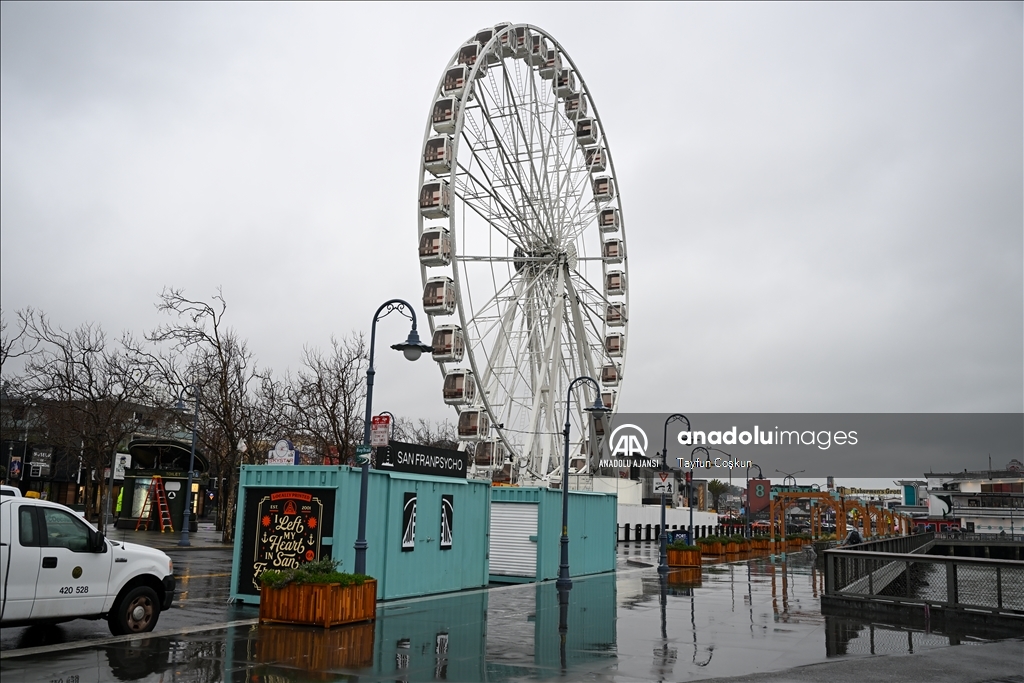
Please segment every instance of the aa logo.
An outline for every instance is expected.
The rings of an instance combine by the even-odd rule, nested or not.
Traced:
[[[641,458],[646,457],[646,450],[648,446],[647,436],[641,428],[632,424],[623,424],[612,431],[610,438],[611,454],[613,458],[617,456],[627,458]]]

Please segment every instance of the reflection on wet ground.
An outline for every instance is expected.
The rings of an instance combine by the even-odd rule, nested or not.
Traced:
[[[897,626],[822,616],[818,605],[825,578],[813,560],[800,554],[774,562],[765,557],[706,565],[699,570],[675,570],[662,580],[653,567],[639,568],[636,563],[656,564],[657,556],[653,546],[622,546],[619,573],[576,579],[571,590],[560,595],[554,584],[524,585],[381,605],[377,622],[324,629],[268,625],[246,625],[182,636],[154,636],[46,657],[36,656],[4,660],[3,673],[25,681],[62,679],[66,683],[151,679],[246,683],[326,680],[405,681],[437,680],[510,681],[560,677],[620,680],[672,680],[735,676],[760,671],[777,671],[845,656],[904,653],[1006,637],[1012,634],[929,633]],[[34,632],[31,637],[47,640],[47,634]]]

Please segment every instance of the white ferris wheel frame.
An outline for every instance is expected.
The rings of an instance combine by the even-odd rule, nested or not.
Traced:
[[[470,103],[475,98],[480,112],[490,125],[496,141],[499,132],[482,101],[483,87],[480,80],[501,69],[503,85],[509,85],[509,69],[514,67],[518,77],[524,67],[532,86],[543,85],[537,66],[525,58],[508,55],[507,42],[517,29],[525,28],[529,35],[542,36],[576,78],[580,99],[585,98],[590,111],[585,115],[595,122],[599,146],[606,157],[606,169],[600,174],[617,180],[612,154],[592,95],[571,57],[554,38],[540,28],[527,24],[510,24],[494,32],[471,67],[462,95],[452,138],[452,162],[450,174],[439,177],[427,169],[423,151],[431,138],[437,136],[429,112],[421,147],[420,186],[433,180],[448,180],[453,203],[446,220],[425,218],[422,211],[418,210],[418,238],[427,230],[442,227],[439,222],[446,222],[451,242],[451,264],[444,266],[419,265],[424,288],[430,278],[449,274],[454,283],[458,322],[465,336],[465,354],[477,383],[475,405],[455,406],[459,414],[468,409],[482,409],[487,412],[493,432],[511,458],[513,478],[545,480],[561,475],[565,400],[564,387],[575,377],[565,374],[573,364],[565,362],[568,354],[576,367],[601,382],[601,368],[610,363],[618,368],[617,382],[610,388],[619,391],[624,373],[628,334],[628,290],[611,297],[605,293],[604,286],[609,270],[619,270],[628,283],[628,254],[625,250],[625,223],[620,194],[617,189],[611,199],[600,203],[594,198],[593,180],[596,174],[584,164],[580,175],[587,180],[574,210],[580,215],[585,210],[591,214],[577,239],[594,234],[596,255],[565,254],[554,260],[522,254],[518,256],[470,255],[460,249],[458,224],[472,208],[466,198],[471,187],[464,179],[468,178],[484,189],[491,188],[490,199],[500,203],[511,219],[517,207],[509,207],[491,185],[474,180],[470,168],[461,165],[460,149],[466,144],[474,161],[486,169],[478,155],[488,150],[474,150],[465,130]],[[544,334],[543,359],[548,361],[541,373],[548,373],[543,381],[532,375],[533,403],[529,415],[530,428],[517,430],[503,423],[503,414],[494,406],[501,405],[509,412],[516,397],[508,395],[507,404],[497,404],[492,389],[502,383],[492,365],[511,348],[510,320],[521,306],[508,304],[491,326],[506,343],[492,344],[484,357],[476,357],[485,350],[475,347],[470,338],[471,329],[479,329],[472,306],[472,285],[469,281],[467,262],[490,263],[494,296],[478,311],[484,313],[511,286],[513,298],[521,300],[528,294],[524,289],[538,289],[543,285],[541,275],[554,266],[554,288],[560,295],[549,297],[552,308],[547,314],[548,331]],[[594,396],[585,386],[577,390],[570,419],[575,425],[570,453],[580,453],[589,438],[596,447],[599,440],[584,408],[592,403]],[[620,241],[622,260],[613,267],[602,257],[603,234],[597,225],[597,215],[601,208],[617,208],[619,222],[614,237]],[[622,304],[625,315],[613,332],[621,335],[621,352],[613,358],[605,350],[605,340],[609,332],[603,308],[610,304]],[[565,98],[554,93],[554,77],[550,95],[552,99],[550,142],[560,131],[575,130],[575,123],[564,111]],[[501,162],[506,179],[514,177],[520,184],[520,198],[529,194],[522,186],[522,159],[510,175],[507,153],[520,150],[519,146],[506,148],[502,145],[490,150],[492,162]],[[474,41],[475,36],[461,46],[449,60],[435,89],[431,107],[444,95],[445,72],[456,65],[461,50]],[[508,282],[499,283],[495,277],[495,264],[514,262],[516,269]],[[518,275],[521,266],[536,261],[540,270],[529,285]],[[514,244],[494,215],[487,217],[476,211],[477,215],[488,223],[491,232],[497,231]],[[539,174],[547,181],[551,148],[542,147]],[[584,148],[574,137],[571,141],[576,147],[569,152],[568,164],[578,163]],[[581,270],[593,272],[586,262],[600,262],[601,281],[585,277]],[[446,320],[427,314],[431,335]],[[591,459],[587,457],[582,467],[576,468],[576,474],[593,474]],[[445,378],[453,369],[466,364],[437,363]],[[519,130],[525,134],[514,93],[509,92],[511,104],[519,120]],[[562,198],[570,188],[559,187],[555,193],[549,193],[544,199]],[[533,100],[535,118],[540,121],[539,101]],[[572,178],[573,171],[566,165],[565,182]],[[549,218],[554,214],[551,204],[543,207]],[[549,238],[553,236],[532,231],[537,238]],[[539,170],[531,156],[529,167],[534,171]],[[523,219],[521,227],[531,230],[528,222]],[[611,407],[616,412],[619,403],[616,399]],[[603,307],[598,316],[594,303]],[[485,335],[475,340],[483,346]],[[512,358],[512,368],[518,365],[518,359]],[[600,355],[593,357],[597,345]],[[537,212],[531,200],[529,208]],[[582,456],[569,456],[571,461]]]

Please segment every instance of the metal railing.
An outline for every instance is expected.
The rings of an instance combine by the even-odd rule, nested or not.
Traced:
[[[1024,617],[1024,562],[1020,561],[910,554],[838,549],[825,551],[825,595],[834,598],[939,606],[959,610],[979,610],[1011,616]]]
[[[1024,543],[1024,533],[1005,534],[993,533],[961,532],[938,532],[934,534],[935,540],[966,541],[985,543]]]
[[[933,532],[924,533],[905,536],[879,537],[872,537],[855,546],[843,547],[844,550],[896,553],[912,553],[924,551],[933,543],[935,536]]]

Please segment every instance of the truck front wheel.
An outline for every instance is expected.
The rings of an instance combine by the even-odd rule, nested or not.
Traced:
[[[117,600],[113,609],[108,616],[109,629],[113,635],[123,635],[152,631],[156,625],[160,614],[160,606],[157,594],[153,589],[146,586],[136,586]]]

